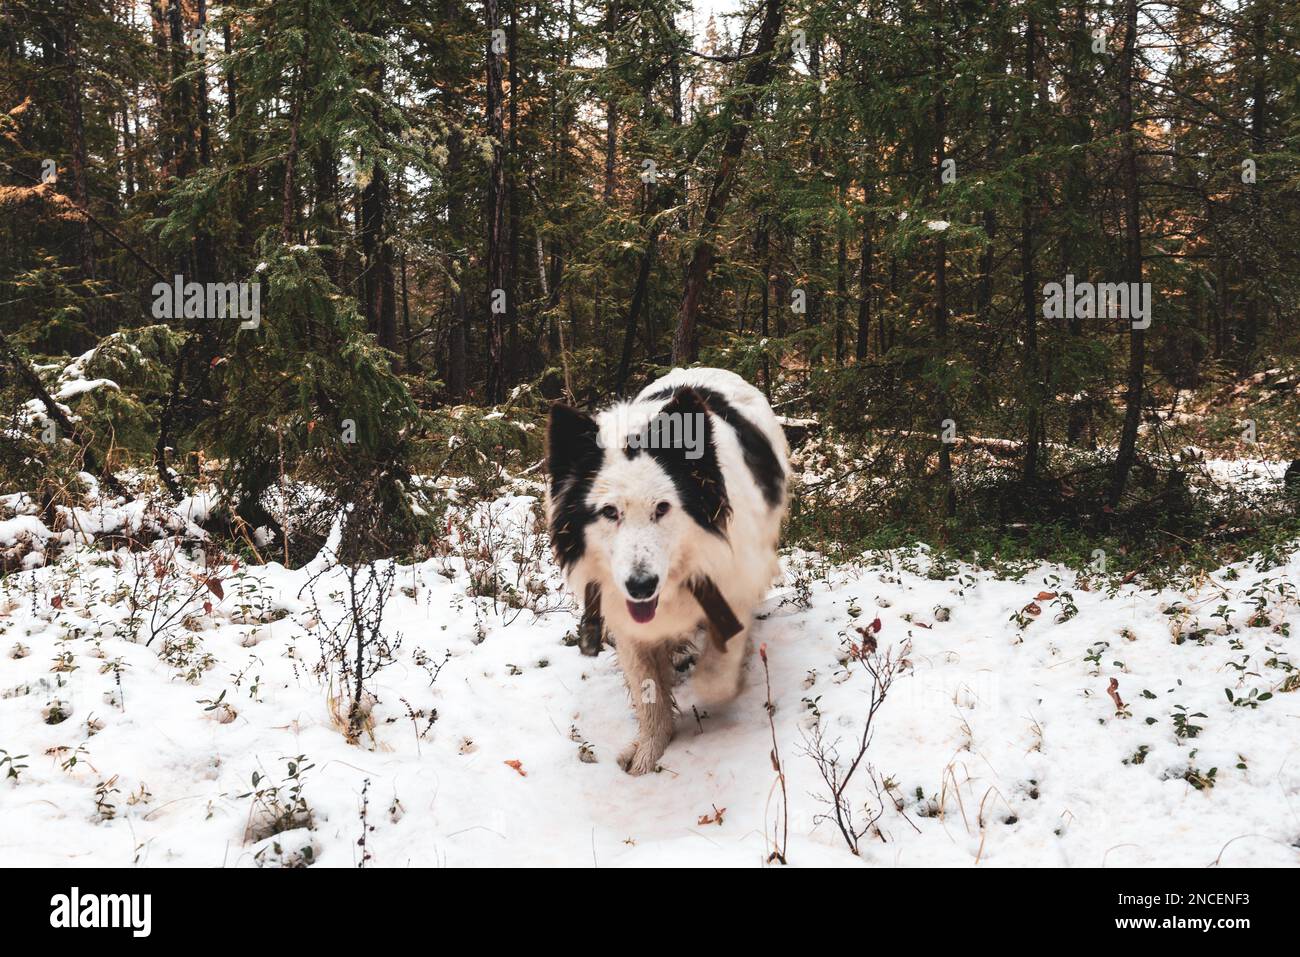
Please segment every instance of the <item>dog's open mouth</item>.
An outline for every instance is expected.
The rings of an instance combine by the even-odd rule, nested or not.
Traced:
[[[634,620],[639,623],[647,623],[653,619],[657,608],[658,600],[657,596],[649,601],[627,601],[628,610]]]

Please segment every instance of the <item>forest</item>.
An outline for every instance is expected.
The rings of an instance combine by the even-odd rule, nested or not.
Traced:
[[[336,491],[369,484],[400,510],[412,474],[437,470],[450,435],[475,444],[487,458],[529,456],[537,436],[465,420],[468,406],[536,414],[558,397],[583,406],[633,391],[660,370],[694,362],[734,369],[759,384],[796,427],[837,437],[794,525],[814,535],[832,527],[864,537],[905,519],[934,539],[1014,521],[1159,526],[1194,466],[1183,449],[1256,444],[1295,457],[1293,372],[1300,216],[1300,10],[1288,2],[796,2],[777,0],[700,11],[683,2],[485,4],[339,1],[42,3],[6,0],[2,20],[0,322],[11,419],[35,397],[60,434],[52,443],[19,426],[5,454],[6,483],[25,490],[81,467],[112,482],[123,468],[149,474],[175,500],[211,465],[237,524],[278,528],[263,499],[286,474]],[[210,308],[161,310],[158,289],[186,283],[258,294],[261,325]],[[84,376],[118,388],[84,390],[65,414],[51,404],[49,371],[89,352]],[[1270,379],[1235,420],[1215,394],[1262,372]],[[1101,305],[1062,303],[1077,282],[1103,289]],[[1126,311],[1127,291],[1146,291],[1147,315]],[[845,496],[847,476],[878,479]]]
[[[22,798],[21,813],[0,815],[0,848],[13,861],[139,864],[692,863],[1295,864],[1300,837],[1277,794],[1300,795],[1283,695],[1300,689],[1291,628],[1300,609],[1300,3],[1278,0],[0,0],[0,787]],[[792,452],[779,581],[757,612],[738,718],[685,706],[662,773],[624,779],[610,758],[627,724],[625,688],[602,643],[555,563],[545,518],[547,417],[560,404],[591,412],[691,365],[734,371],[764,393]],[[601,797],[618,788],[659,804],[653,822]]]

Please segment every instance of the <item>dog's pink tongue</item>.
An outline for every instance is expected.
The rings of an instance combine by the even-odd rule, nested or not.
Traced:
[[[649,601],[641,602],[627,601],[627,605],[629,612],[634,620],[639,623],[646,623],[650,621],[654,618],[656,612],[658,599],[657,597]]]

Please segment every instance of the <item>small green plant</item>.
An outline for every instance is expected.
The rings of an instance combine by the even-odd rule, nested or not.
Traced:
[[[210,714],[219,722],[225,724],[233,721],[237,714],[233,707],[223,701],[228,690],[224,689],[216,699],[198,699],[197,703],[204,705],[204,711]]]
[[[1176,736],[1183,739],[1197,738],[1204,727],[1192,723],[1191,719],[1208,717],[1205,713],[1199,712],[1188,714],[1185,706],[1175,705],[1175,711],[1171,717],[1173,722]]]
[[[119,793],[119,789],[115,786],[118,779],[116,774],[107,780],[99,782],[96,787],[95,805],[97,818],[101,821],[109,821],[114,819],[116,815],[116,808],[112,801],[112,795]]]
[[[238,799],[252,799],[245,836],[246,842],[253,843],[286,831],[314,826],[313,814],[304,796],[305,774],[314,767],[304,754],[286,759],[286,775],[279,784],[267,784],[267,779],[260,771],[254,771],[251,776],[252,790],[238,795]]]
[[[1149,746],[1145,745],[1140,745],[1134,753],[1127,758],[1123,759],[1122,763],[1126,765],[1139,765],[1145,763],[1150,750]]]
[[[17,784],[20,779],[21,772],[27,769],[28,765],[22,762],[29,756],[25,754],[12,755],[6,751],[0,748],[0,769],[5,769],[5,776],[7,780],[12,780]]]
[[[1212,768],[1207,772],[1203,773],[1195,768],[1190,768],[1184,773],[1183,778],[1194,788],[1201,791],[1212,789],[1216,782],[1217,768]]]
[[[1270,700],[1273,696],[1271,692],[1260,692],[1256,689],[1251,689],[1247,695],[1243,696],[1235,695],[1231,689],[1224,688],[1225,694],[1229,702],[1235,707],[1245,707],[1253,709],[1257,708],[1260,703]]]

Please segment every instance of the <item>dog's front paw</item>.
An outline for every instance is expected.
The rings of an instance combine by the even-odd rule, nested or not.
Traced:
[[[667,742],[660,742],[649,740],[637,739],[631,743],[618,755],[617,762],[624,771],[632,775],[641,775],[658,769],[658,763],[666,748]]]

